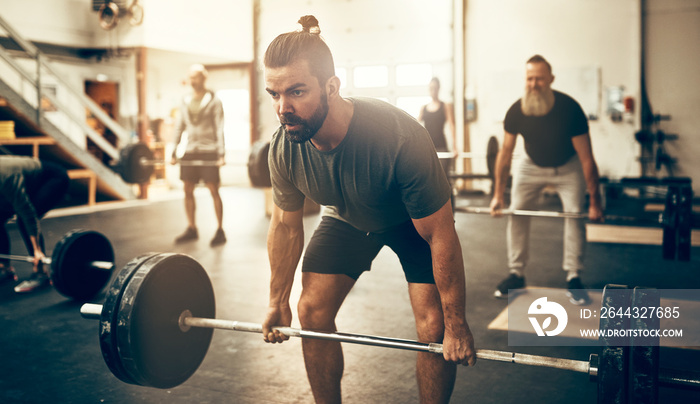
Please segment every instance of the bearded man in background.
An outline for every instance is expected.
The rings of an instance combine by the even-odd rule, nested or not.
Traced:
[[[598,221],[602,218],[598,170],[592,151],[587,118],[581,107],[572,97],[550,88],[554,79],[551,66],[543,56],[535,55],[526,62],[526,91],[524,96],[509,108],[504,121],[504,142],[496,160],[494,192],[490,207],[492,216],[500,216],[504,207],[504,193],[510,174],[512,158],[518,134],[524,138],[525,156],[513,174],[510,209],[515,210],[534,210],[544,187],[552,188],[558,193],[564,213],[579,213],[584,210],[587,190],[589,197],[588,216],[590,220]],[[524,272],[529,256],[529,237],[530,217],[510,215],[507,229],[507,242],[509,274],[498,286],[494,294],[496,298],[507,298],[509,290],[525,288]],[[578,305],[587,304],[590,300],[580,278],[583,267],[585,244],[585,223],[579,219],[566,218],[564,226],[563,269],[566,273],[567,293],[572,303]]]

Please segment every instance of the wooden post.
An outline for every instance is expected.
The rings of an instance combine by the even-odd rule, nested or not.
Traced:
[[[149,121],[146,106],[146,97],[147,89],[146,85],[147,81],[147,48],[141,47],[137,49],[136,58],[137,84],[138,115],[137,132],[140,142],[147,143],[147,132],[149,129]],[[148,199],[148,188],[149,182],[139,184],[139,199]]]

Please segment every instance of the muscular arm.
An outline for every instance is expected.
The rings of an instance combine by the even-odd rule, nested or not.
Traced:
[[[593,156],[590,138],[589,134],[583,134],[572,138],[573,145],[581,162],[588,192],[590,197],[589,212],[589,219],[594,220],[600,220],[602,217],[601,199],[599,189],[599,177],[597,165]]]
[[[268,314],[263,324],[263,336],[266,342],[281,342],[289,338],[280,333],[271,331],[272,326],[280,325],[289,326],[291,322],[291,310],[289,304],[289,300],[295,273],[303,248],[303,209],[292,212],[285,211],[274,205],[267,240],[268,253],[271,269],[270,292],[270,298]]]
[[[419,233],[430,245],[433,262],[433,270],[437,288],[439,292],[445,320],[445,335],[443,343],[444,355],[447,360],[472,365],[477,361],[473,338],[465,316],[466,294],[464,267],[460,243],[455,230],[450,201],[435,213],[425,218],[412,220]]]
[[[492,215],[498,215],[500,210],[504,207],[504,196],[506,185],[510,175],[513,152],[516,144],[517,136],[508,132],[505,132],[503,144],[497,156],[495,167],[494,180],[494,194],[491,203],[491,211]]]

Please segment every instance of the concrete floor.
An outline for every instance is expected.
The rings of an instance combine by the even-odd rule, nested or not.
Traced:
[[[80,303],[68,300],[50,287],[31,295],[16,295],[9,284],[0,288],[0,403],[313,403],[305,372],[298,338],[277,346],[263,343],[260,334],[216,330],[208,353],[198,371],[183,384],[168,391],[125,384],[111,375],[100,354],[97,322],[80,318]],[[212,249],[208,243],[216,227],[208,193],[199,188],[197,195],[200,241],[175,246],[172,239],[186,227],[181,199],[115,204],[110,209],[68,210],[66,217],[55,212],[41,223],[48,246],[52,246],[68,231],[77,227],[102,231],[114,245],[118,269],[135,256],[148,252],[177,252],[191,255],[205,267],[214,285],[218,318],[260,323],[265,315],[268,295],[269,269],[265,244],[268,222],[264,212],[263,190],[231,186],[222,190],[228,244]],[[462,244],[468,280],[468,318],[478,347],[586,360],[595,347],[508,347],[507,332],[487,329],[488,325],[508,303],[491,297],[494,287],[505,274],[505,220],[457,213],[456,221]],[[480,361],[475,368],[460,368],[452,403],[595,403],[596,387],[585,374],[485,361]],[[389,250],[382,250],[371,271],[360,279],[339,313],[338,326],[340,331],[412,339],[416,338],[406,287],[398,262]],[[587,252],[585,281],[590,288],[601,288],[608,283],[669,288],[700,288],[700,250],[694,247],[692,262],[662,261],[660,247],[591,244]],[[344,344],[345,362],[343,393],[345,403],[416,403],[415,352]],[[532,260],[527,273],[528,286],[564,288],[564,278],[561,270],[561,222],[545,219],[532,223]],[[662,366],[698,369],[699,350],[663,349]],[[661,402],[691,401],[698,393],[661,389]],[[17,232],[10,224],[14,253],[25,253]],[[305,218],[307,240],[320,218],[314,214]],[[21,279],[31,272],[29,264],[15,263]],[[298,299],[300,288],[299,275],[293,289],[292,304]],[[101,304],[103,294],[92,300]]]

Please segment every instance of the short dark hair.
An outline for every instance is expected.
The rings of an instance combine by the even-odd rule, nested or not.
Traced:
[[[330,49],[320,35],[320,30],[317,19],[311,15],[300,17],[299,22],[302,26],[302,30],[285,33],[278,36],[269,44],[264,56],[264,66],[271,68],[284,67],[297,60],[308,60],[312,75],[318,79],[320,85],[324,85],[329,78],[335,76],[335,70],[333,58]]]
[[[547,67],[550,73],[552,72],[552,68],[549,62],[542,56],[538,54],[534,55],[535,56],[530,57],[526,63],[526,64],[535,63],[544,63]]]

